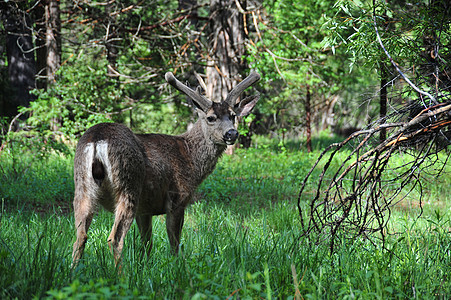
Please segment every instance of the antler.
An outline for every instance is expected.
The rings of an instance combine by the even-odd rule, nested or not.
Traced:
[[[175,78],[175,77],[172,72],[166,72],[165,77],[166,81],[173,86],[173,87],[189,96],[195,103],[199,105],[202,110],[204,111],[208,110],[211,106],[212,105],[212,101],[211,101],[202,95],[200,94],[199,90],[194,91],[194,90],[185,85]]]
[[[252,70],[251,74],[242,81],[235,87],[230,91],[225,100],[229,105],[229,106],[233,107],[235,105],[236,101],[243,91],[247,88],[252,85],[259,80],[260,80],[260,75]]]

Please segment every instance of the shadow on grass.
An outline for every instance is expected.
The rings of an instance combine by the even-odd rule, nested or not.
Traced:
[[[272,138],[265,137],[261,136],[256,136],[253,140],[253,146],[257,148],[266,148],[273,151],[278,151],[282,148],[289,152],[293,152],[302,151],[307,152],[306,139],[287,139],[283,140]],[[315,136],[313,136],[311,142],[313,151],[321,151],[332,144],[336,143],[341,142],[348,137],[332,134],[327,132],[323,132]]]

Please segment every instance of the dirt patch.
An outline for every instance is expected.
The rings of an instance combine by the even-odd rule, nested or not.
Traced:
[[[59,201],[55,201],[51,203],[42,203],[38,202],[28,203],[30,202],[24,203],[8,203],[6,200],[3,204],[3,210],[10,213],[13,212],[22,211],[29,212],[33,212],[39,215],[43,216],[51,214],[64,215],[71,215],[73,212],[73,207],[71,202]]]
[[[402,211],[406,211],[419,210],[419,209],[424,207],[426,203],[422,202],[420,204],[420,201],[412,200],[408,200],[406,201],[401,201],[395,204],[394,207],[396,209]]]

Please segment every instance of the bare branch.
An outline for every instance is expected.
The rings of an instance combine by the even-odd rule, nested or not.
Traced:
[[[431,99],[431,103],[435,104],[439,104],[438,103],[434,97],[430,94],[424,91],[423,91],[413,84],[410,80],[400,69],[398,65],[391,56],[384,46],[382,41],[377,27],[376,18],[376,9],[375,0],[373,0],[373,21],[376,34],[379,43],[384,52],[389,59],[390,61],[397,71],[403,78],[413,89],[419,93],[428,97]],[[426,107],[427,107],[425,103],[424,105]]]
[[[438,153],[451,145],[451,99],[447,98],[443,103],[425,108],[410,118],[412,107],[404,107],[387,116],[387,120],[398,120],[397,122],[383,123],[375,122],[374,127],[356,132],[340,143],[332,144],[322,152],[302,183],[298,198],[298,208],[303,228],[303,236],[313,237],[319,242],[327,241],[332,252],[337,246],[336,242],[338,238],[354,239],[361,236],[371,240],[380,239],[384,248],[388,221],[391,214],[392,207],[406,198],[414,190],[419,193],[418,199],[421,216],[422,194],[421,181],[425,173],[435,172],[436,177],[442,172],[451,154],[449,152],[446,159],[440,159]],[[309,195],[308,210],[300,203],[306,186],[313,181],[316,186],[314,197]],[[351,153],[345,158],[340,158],[340,164],[337,169],[330,167],[340,151],[351,145]],[[374,137],[383,129],[388,129],[388,138],[383,142],[373,145]],[[401,161],[392,159],[395,153],[402,153],[403,157]],[[321,164],[324,165],[319,175],[313,176]],[[310,235],[317,232],[320,235]]]

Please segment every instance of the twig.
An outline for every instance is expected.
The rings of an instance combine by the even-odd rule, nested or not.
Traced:
[[[373,21],[376,34],[379,43],[381,47],[390,61],[397,71],[410,86],[417,92],[430,98],[432,103],[436,105],[438,103],[434,97],[430,94],[426,92],[421,90],[411,82],[407,76],[402,72],[394,60],[384,46],[382,41],[377,27],[376,18],[376,7],[375,0],[373,0]],[[426,107],[427,107],[424,103],[422,104]]]
[[[450,153],[445,162],[439,161],[437,153],[446,147],[433,147],[440,136],[444,135],[443,130],[451,127],[451,99],[445,99],[445,102],[422,110],[414,117],[410,119],[410,109],[397,110],[385,120],[395,119],[400,120],[400,116],[406,118],[404,122],[383,123],[375,122],[373,128],[356,132],[340,143],[332,144],[323,151],[304,179],[298,197],[298,208],[304,236],[315,239],[317,243],[328,242],[330,251],[334,252],[339,245],[337,242],[343,239],[353,240],[360,236],[375,244],[375,239],[380,240],[384,249],[388,250],[385,246],[388,221],[391,215],[391,208],[396,204],[405,199],[414,189],[418,190],[420,202],[420,209],[418,217],[422,215],[422,196],[421,175],[427,169],[441,162],[442,167],[436,168],[436,174],[440,174],[449,158]],[[304,222],[305,214],[302,208],[301,201],[303,193],[315,169],[325,160],[319,179],[315,178],[316,189],[313,197],[309,196],[307,216],[307,222]],[[413,145],[417,148],[411,152],[412,159],[405,158],[403,164],[399,166],[392,166],[390,162],[396,151]],[[356,141],[364,136],[345,159],[341,159],[338,169],[331,171],[331,166],[337,155],[342,149],[352,141]],[[371,144],[372,137],[383,129],[391,129],[392,132],[385,141],[376,145]],[[435,160],[429,161],[430,156],[435,156]],[[450,144],[450,140],[446,138],[445,143]]]
[[[18,118],[24,114],[21,112],[20,112],[13,118],[9,125],[8,130],[5,136],[8,137],[10,133],[12,130],[12,128]],[[2,144],[0,148],[0,155],[1,153],[7,144],[9,139],[7,138]]]

